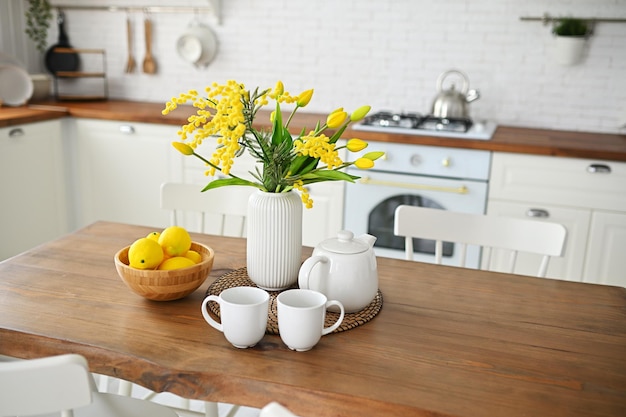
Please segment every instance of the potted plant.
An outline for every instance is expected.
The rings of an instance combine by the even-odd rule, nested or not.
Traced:
[[[573,18],[562,18],[557,20],[553,30],[554,35],[556,36],[555,40],[556,58],[557,62],[563,65],[573,65],[577,63],[582,59],[587,37],[589,33],[589,26],[587,22],[581,19]]]
[[[26,21],[26,27],[25,32],[33,41],[38,49],[42,54],[46,51],[48,30],[52,16],[51,6],[48,0],[28,0],[28,8],[25,13]]]

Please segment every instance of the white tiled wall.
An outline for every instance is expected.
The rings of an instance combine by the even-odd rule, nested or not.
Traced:
[[[69,37],[74,47],[105,48],[107,52],[110,95],[117,98],[163,101],[180,92],[233,78],[252,86],[272,86],[280,78],[290,92],[296,93],[307,88],[316,88],[309,110],[324,112],[343,106],[348,110],[370,103],[375,110],[386,109],[428,113],[436,91],[435,86],[438,75],[448,69],[459,68],[468,74],[472,88],[480,89],[482,97],[470,105],[471,117],[496,120],[500,124],[617,133],[625,133],[626,115],[626,23],[597,23],[583,64],[570,67],[559,66],[551,56],[553,38],[548,27],[539,22],[521,22],[520,16],[540,16],[547,12],[554,16],[607,17],[626,17],[626,0],[444,0],[436,2],[424,0],[222,0],[222,24],[212,16],[200,16],[201,20],[213,27],[219,37],[220,52],[208,69],[198,70],[180,59],[175,52],[175,40],[195,16],[191,14],[154,14],[154,52],[160,69],[156,75],[123,73],[127,53],[125,27],[126,13],[67,11]],[[52,0],[53,4],[153,5],[207,5],[209,0],[130,0],[122,1]],[[135,42],[134,47],[139,59],[144,57],[142,13],[133,13]],[[53,26],[49,42],[56,42],[57,30]]]

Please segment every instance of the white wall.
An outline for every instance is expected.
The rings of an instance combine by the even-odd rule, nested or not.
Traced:
[[[272,87],[279,78],[291,93],[315,87],[315,96],[308,109],[325,113],[342,105],[348,110],[368,103],[376,110],[385,109],[428,113],[436,92],[435,85],[438,74],[455,67],[469,74],[471,88],[479,89],[483,97],[470,105],[472,117],[496,120],[500,124],[624,134],[626,122],[626,23],[601,23],[596,25],[585,60],[580,65],[568,67],[558,65],[551,56],[553,38],[548,27],[539,22],[521,22],[520,16],[540,16],[547,12],[554,16],[601,17],[626,18],[626,0],[443,0],[436,2],[424,0],[222,0],[222,22],[219,26],[213,16],[201,16],[201,20],[213,27],[220,38],[220,51],[215,61],[206,70],[198,70],[180,59],[175,52],[175,41],[193,18],[193,14],[152,14],[155,29],[153,50],[160,70],[156,75],[124,74],[127,51],[125,25],[126,14],[122,12],[66,11],[69,37],[74,47],[106,48],[110,97],[161,102],[180,92],[233,78],[250,86]],[[153,5],[207,5],[209,0],[111,0],[107,1],[53,0],[53,4]],[[142,13],[133,13],[136,54],[140,60],[144,57]],[[53,26],[49,42],[56,43],[57,30]]]

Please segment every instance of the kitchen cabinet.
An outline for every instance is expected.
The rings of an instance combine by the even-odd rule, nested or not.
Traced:
[[[58,237],[68,232],[67,196],[65,182],[65,167],[66,161],[63,153],[62,128],[62,120],[56,120],[13,126],[0,129],[0,192],[2,199],[0,221],[0,261],[47,241]]]
[[[567,226],[568,236],[563,259],[553,259],[547,274],[548,278],[554,278],[622,286],[626,287],[626,282],[624,249],[626,244],[626,163],[576,158],[567,158],[494,152],[493,158],[487,213],[523,217],[531,217],[541,220],[557,222]],[[531,255],[519,258],[516,272],[523,273],[539,258]]]
[[[160,208],[160,187],[163,182],[180,180],[182,173],[182,164],[179,153],[172,148],[171,142],[177,138],[177,127],[156,124],[86,119],[74,119],[73,134],[75,153],[75,189],[77,190],[76,207],[77,226],[81,227],[99,220],[113,221],[157,227],[167,227],[170,222],[169,212]]]

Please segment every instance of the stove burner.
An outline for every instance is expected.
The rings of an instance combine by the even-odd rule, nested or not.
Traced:
[[[465,118],[440,118],[429,115],[423,116],[417,113],[394,113],[387,111],[382,111],[366,117],[361,124],[366,126],[391,127],[397,127],[411,129],[417,129],[434,131],[467,132],[472,125],[471,119]]]

